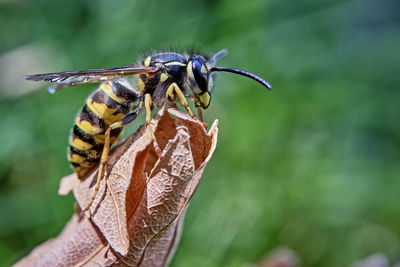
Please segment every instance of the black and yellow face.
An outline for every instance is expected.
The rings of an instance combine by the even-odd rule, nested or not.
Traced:
[[[188,76],[191,81],[191,88],[190,88],[194,95],[195,101],[196,106],[201,106],[204,110],[209,106],[211,99],[212,81],[212,77],[211,77],[207,60],[203,56],[194,55],[187,65],[187,70]]]

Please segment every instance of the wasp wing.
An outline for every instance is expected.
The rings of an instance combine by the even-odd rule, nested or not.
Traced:
[[[42,81],[55,83],[49,87],[49,91],[53,92],[63,87],[88,83],[93,83],[112,80],[116,79],[120,77],[141,74],[151,74],[157,72],[159,69],[159,67],[136,66],[129,65],[127,66],[111,68],[91,69],[80,71],[74,71],[54,73],[27,75],[24,76],[25,79],[35,81]]]

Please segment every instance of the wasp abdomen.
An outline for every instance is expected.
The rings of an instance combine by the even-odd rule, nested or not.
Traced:
[[[132,90],[128,88],[121,82],[116,81],[114,82],[108,82],[103,84],[88,97],[84,106],[76,117],[75,124],[70,136],[68,157],[71,164],[80,179],[86,176],[99,162],[104,147],[105,137],[105,132],[110,125],[123,119],[130,112],[132,104],[138,100],[138,95]],[[111,131],[110,144],[114,144],[120,137],[122,133],[122,128],[118,128]]]

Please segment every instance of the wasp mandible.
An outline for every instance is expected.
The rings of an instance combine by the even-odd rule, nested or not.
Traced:
[[[84,106],[77,115],[70,137],[68,158],[79,179],[83,179],[99,164],[96,186],[89,205],[82,212],[87,212],[95,198],[101,181],[111,145],[117,142],[122,133],[122,128],[134,120],[143,108],[145,109],[146,121],[146,126],[151,135],[156,153],[161,157],[161,152],[154,134],[150,126],[152,106],[158,108],[167,103],[172,104],[179,102],[187,111],[190,116],[195,117],[185,98],[191,98],[197,108],[199,120],[203,120],[201,111],[209,106],[213,89],[213,73],[222,71],[234,73],[251,78],[271,90],[270,84],[259,76],[243,70],[232,68],[215,67],[216,61],[227,53],[225,49],[210,57],[198,54],[181,54],[173,52],[164,52],[145,57],[136,64],[113,68],[92,69],[80,71],[27,75],[23,78],[34,81],[44,81],[54,83],[48,88],[51,93],[63,87],[88,83],[102,82],[100,86],[88,97]],[[124,77],[137,75],[137,83],[134,88]]]

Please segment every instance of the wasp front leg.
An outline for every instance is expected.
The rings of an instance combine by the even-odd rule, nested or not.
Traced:
[[[189,114],[192,118],[195,118],[195,116],[188,104],[188,103],[183,93],[179,87],[176,83],[172,83],[168,88],[166,92],[166,96],[169,101],[173,101],[174,100],[174,96],[176,95],[178,100],[185,108]]]
[[[105,133],[104,145],[99,165],[97,179],[93,194],[86,208],[81,211],[82,216],[85,212],[89,210],[94,201],[99,190],[100,184],[101,179],[102,179],[104,174],[104,170],[108,157],[110,149],[110,147],[111,131],[115,129],[121,128],[125,126],[134,120],[135,120],[141,110],[140,106],[135,109],[135,110],[124,117],[123,119],[112,124],[108,127]]]
[[[148,129],[151,137],[153,141],[153,146],[154,144],[155,151],[158,157],[161,157],[161,154],[162,152],[159,146],[153,131],[150,125],[151,119],[151,110],[152,102],[151,95],[149,94],[145,94],[145,98],[144,102],[146,117],[146,126]]]
[[[174,96],[176,95],[179,102],[184,106],[188,113],[192,118],[196,118],[196,117],[193,112],[189,106],[187,101],[183,93],[179,87],[176,83],[172,83],[168,88],[166,92],[166,96],[169,101],[173,101],[174,100]],[[205,128],[208,128],[207,124],[202,121],[202,115],[201,108],[198,108],[198,114],[199,118],[198,118],[202,123]]]

